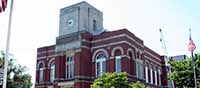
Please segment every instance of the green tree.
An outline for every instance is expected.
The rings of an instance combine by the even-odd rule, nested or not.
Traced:
[[[194,87],[194,74],[193,69],[192,60],[191,58],[187,58],[187,59],[180,61],[170,61],[169,64],[170,64],[172,68],[172,72],[173,73],[169,74],[169,79],[173,80],[175,81],[175,85],[181,87]],[[197,83],[199,86],[200,84],[200,54],[195,54],[194,58],[195,62],[196,73]]]
[[[138,81],[136,83],[132,83],[130,84],[131,88],[145,88],[145,86]]]
[[[8,61],[8,65],[7,78],[7,88],[30,88],[32,86],[31,77],[29,73],[27,73],[28,69],[24,66],[18,65],[20,64],[16,64],[16,61],[12,58],[11,57]],[[4,57],[5,56],[3,52],[0,52],[0,68],[3,69]]]
[[[106,73],[101,77],[96,79],[95,81],[91,86],[91,88],[145,88],[145,87],[144,85],[139,83],[140,82],[134,83],[129,83],[128,81],[128,77],[127,79],[126,73]]]

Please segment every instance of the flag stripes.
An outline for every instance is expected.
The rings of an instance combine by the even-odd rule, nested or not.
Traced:
[[[190,52],[195,50],[196,47],[193,41],[194,40],[190,40],[188,47],[188,51],[190,51]]]
[[[195,44],[192,39],[191,36],[191,29],[189,29],[190,35],[189,36],[189,40],[188,51],[193,52],[196,48]]]

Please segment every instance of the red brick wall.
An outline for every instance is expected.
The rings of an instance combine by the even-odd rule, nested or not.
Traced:
[[[96,72],[95,67],[95,62],[96,61],[92,62],[92,57],[95,51],[99,49],[103,49],[107,51],[108,55],[108,58],[106,62],[106,71],[109,72],[115,72],[115,57],[111,57],[112,49],[119,46],[123,48],[124,53],[123,55],[127,55],[126,56],[121,58],[122,66],[122,71],[125,71],[131,75],[130,77],[132,81],[136,81],[137,79],[133,77],[136,75],[136,65],[134,60],[136,56],[136,52],[135,50],[136,48],[142,51],[143,52],[141,55],[143,61],[146,60],[156,65],[157,66],[161,67],[161,65],[155,63],[159,63],[163,65],[161,56],[150,49],[143,45],[143,41],[130,32],[126,29],[122,29],[122,30],[113,31],[104,33],[100,35],[94,36],[93,36],[88,33],[82,33],[81,36],[82,40],[86,40],[87,41],[82,41],[82,46],[85,46],[89,48],[81,48],[81,51],[75,53],[74,64],[75,62],[75,75],[75,79],[82,80],[82,82],[75,82],[74,88],[89,88],[91,84],[91,81],[93,81],[92,77],[96,77],[95,76]],[[65,55],[60,55],[62,56],[56,56],[55,59],[55,69],[56,73],[55,74],[55,78],[61,78],[65,79],[65,59],[66,59]],[[49,56],[56,55],[55,51],[53,52],[49,52],[47,51],[55,50],[55,45],[51,45],[53,46],[41,47],[43,48],[38,48],[38,53],[37,58],[40,58],[44,56],[48,57]],[[121,34],[125,34],[129,36],[136,41],[133,41],[126,36],[125,36],[118,38],[114,38],[109,40],[105,40],[97,42],[89,42],[91,41],[95,41],[97,40],[115,36],[119,35]],[[122,42],[120,41],[125,41],[136,47],[131,46],[126,43],[117,44],[104,47],[97,48],[93,48],[95,47],[103,45],[109,45],[110,43],[117,42]],[[128,56],[127,51],[130,47],[132,49],[134,54],[134,58],[128,58],[127,56]],[[49,81],[50,70],[46,69],[45,76],[45,81]],[[166,74],[162,74],[162,85],[166,85]],[[122,54],[121,50],[116,50],[115,52],[115,56],[120,55],[122,55]],[[48,58],[44,58],[46,68],[48,68],[47,66],[49,62],[50,61],[46,59]],[[36,73],[36,81],[40,80],[39,79],[38,74],[38,70]],[[148,68],[148,73],[149,81],[150,83],[150,71]],[[62,80],[58,79],[55,83],[54,87],[57,88],[56,82],[58,82]],[[150,58],[156,62],[153,62],[147,58],[144,57],[146,56]],[[81,77],[90,77],[92,78],[79,78]],[[146,83],[150,86],[155,86],[148,83]],[[145,52],[149,52],[153,55],[149,55],[149,54]],[[164,66],[162,69],[165,70]],[[145,70],[144,68],[144,72],[145,74]],[[130,54],[129,57],[131,57]],[[161,72],[164,73],[164,72],[165,71]],[[68,81],[66,80],[65,80],[63,81]],[[92,49],[90,48],[93,47]],[[38,59],[37,62],[39,61]]]
[[[80,52],[76,53],[75,54],[75,59],[74,57],[75,61],[74,59],[75,69],[74,68],[75,72],[74,70],[75,76],[79,76],[77,75],[81,74],[81,70],[80,66],[81,68],[81,63],[82,63],[80,59],[81,59],[81,53]]]

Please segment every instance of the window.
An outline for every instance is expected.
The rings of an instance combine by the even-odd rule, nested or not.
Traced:
[[[97,55],[96,60],[96,77],[101,77],[104,72],[106,72],[106,57],[104,53],[99,53],[101,54]]]
[[[41,67],[40,69],[39,67],[39,82],[43,82],[43,78],[44,72],[43,70],[45,69]]]
[[[136,61],[136,70],[137,74],[136,74],[138,78],[143,79],[144,78],[144,74],[143,61],[138,59]]]
[[[148,66],[146,65],[145,70],[146,80],[147,84],[149,79],[148,78]]]
[[[93,30],[96,31],[97,29],[97,27],[96,20],[93,20]]]
[[[131,51],[129,51],[128,54],[131,60],[133,60],[134,59]]]
[[[161,85],[161,71],[162,70],[158,69],[158,85]]]
[[[53,61],[50,66],[50,82],[53,82],[55,77],[55,63]]]
[[[157,68],[155,68],[154,73],[155,81],[155,85],[157,85]]]
[[[150,83],[153,84],[153,70],[152,69],[153,67],[151,65],[150,70],[150,74],[151,78]]]
[[[115,59],[116,67],[116,72],[119,73],[121,72],[121,56],[116,56],[116,61]]]
[[[74,77],[74,57],[72,56],[68,57],[66,59],[66,78],[69,79],[73,79]]]
[[[39,80],[38,78],[39,83],[42,83],[44,80],[44,68],[45,70],[44,63],[42,62],[38,64],[39,70]]]

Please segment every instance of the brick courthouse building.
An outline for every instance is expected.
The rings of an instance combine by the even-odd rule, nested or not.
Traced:
[[[167,84],[167,79],[166,72],[164,64],[164,60],[162,56],[161,56],[144,45],[143,41],[137,37],[132,33],[126,29],[122,29],[114,31],[107,31],[103,29],[103,13],[84,1],[74,5],[64,8],[60,10],[60,14],[59,35],[56,39],[56,44],[54,45],[42,47],[38,48],[37,53],[36,81],[35,88],[89,88],[95,79],[101,76],[103,72],[126,72],[130,82],[140,81],[148,87],[157,88],[165,87]]]

